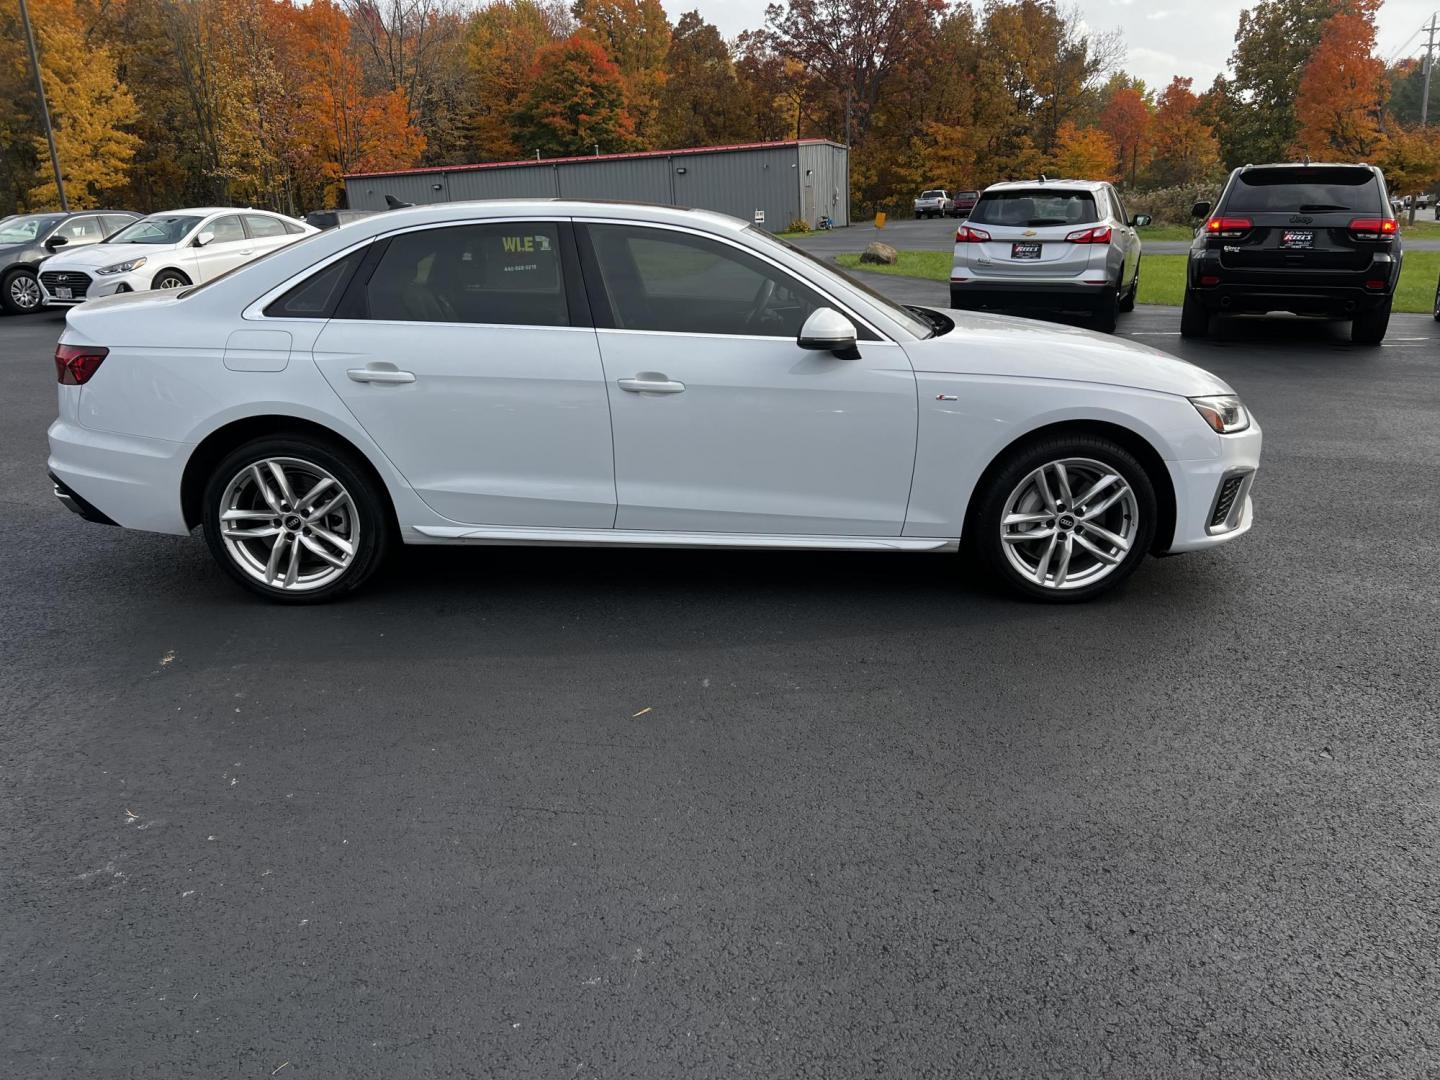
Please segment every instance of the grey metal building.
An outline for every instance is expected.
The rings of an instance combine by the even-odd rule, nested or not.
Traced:
[[[414,204],[490,198],[549,197],[616,199],[716,210],[759,223],[771,231],[783,231],[796,219],[803,219],[813,228],[821,215],[829,214],[836,226],[849,225],[848,147],[825,140],[808,140],[441,167],[377,173],[352,174],[345,177],[348,204],[351,209],[385,210],[387,195]]]

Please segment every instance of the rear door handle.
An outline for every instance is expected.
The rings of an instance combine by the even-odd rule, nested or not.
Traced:
[[[360,383],[407,384],[416,382],[413,372],[398,370],[392,367],[381,368],[367,367],[366,368],[348,369],[346,373],[351,380]]]
[[[663,373],[651,372],[643,372],[632,378],[622,378],[617,381],[620,388],[628,392],[639,393],[671,394],[684,392],[686,388],[683,382],[670,380]]]

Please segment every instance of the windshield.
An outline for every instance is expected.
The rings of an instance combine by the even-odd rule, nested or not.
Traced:
[[[1061,226],[1088,223],[1098,220],[1095,200],[1090,192],[1075,190],[1050,190],[1037,188],[988,192],[980,198],[971,212],[969,220],[973,223],[1027,227]]]
[[[1298,167],[1248,170],[1239,176],[1225,200],[1224,212],[1276,213],[1307,213],[1352,212],[1379,214],[1384,211],[1379,184],[1374,174],[1368,169],[1349,167]]]
[[[978,191],[962,191],[957,193],[957,198],[972,199],[978,198]]]
[[[941,190],[930,190],[922,192],[921,199],[933,199],[945,197],[945,193]]]
[[[749,235],[773,246],[801,256],[820,267],[829,275],[838,277],[848,285],[865,295],[895,321],[904,326],[906,330],[918,338],[934,337],[935,329],[928,321],[918,318],[915,313],[898,304],[866,284],[810,252],[753,226],[747,226],[745,231]]]
[[[135,222],[107,239],[106,243],[116,244],[125,243],[162,245],[169,244],[178,244],[191,229],[203,219],[196,216],[154,215]]]
[[[0,220],[0,244],[17,244],[35,241],[46,234],[64,218],[60,215],[13,215]]]

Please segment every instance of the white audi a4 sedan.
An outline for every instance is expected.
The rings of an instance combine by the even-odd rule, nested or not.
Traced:
[[[72,306],[101,297],[138,291],[176,289],[207,281],[271,251],[319,231],[312,226],[269,211],[226,208],[190,208],[149,215],[134,222],[98,244],[60,252],[42,263],[39,275],[45,307]]]
[[[200,527],[217,561],[240,585],[277,602],[314,602],[354,591],[396,544],[523,544],[953,552],[963,547],[1020,594],[1057,601],[1085,600],[1118,585],[1144,557],[1219,546],[1248,531],[1262,434],[1229,385],[1203,370],[1150,348],[1074,328],[981,314],[903,307],[774,237],[726,215],[653,206],[529,200],[442,204],[398,210],[323,232],[197,287],[96,299],[71,310],[56,353],[60,415],[50,429],[49,468],[60,500],[89,520],[179,535]]]

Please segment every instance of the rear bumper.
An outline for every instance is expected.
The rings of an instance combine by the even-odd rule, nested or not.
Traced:
[[[61,417],[48,430],[50,452],[47,465],[59,499],[86,520],[163,533],[188,534],[181,505],[181,479],[192,445],[92,430]]]
[[[1207,252],[1203,257],[1191,259],[1188,271],[1188,284],[1193,294],[1207,310],[1255,313],[1279,311],[1336,317],[1347,317],[1382,306],[1393,296],[1399,277],[1400,259],[1384,255],[1364,270],[1304,270],[1224,268],[1217,254]],[[1206,285],[1201,281],[1209,276],[1219,278],[1219,283]],[[1383,281],[1383,288],[1368,288],[1366,282]]]
[[[1077,311],[1090,312],[1114,302],[1114,288],[1107,285],[1089,285],[1074,281],[999,281],[992,279],[972,280],[963,283],[952,281],[950,285],[951,307],[958,309]]]

